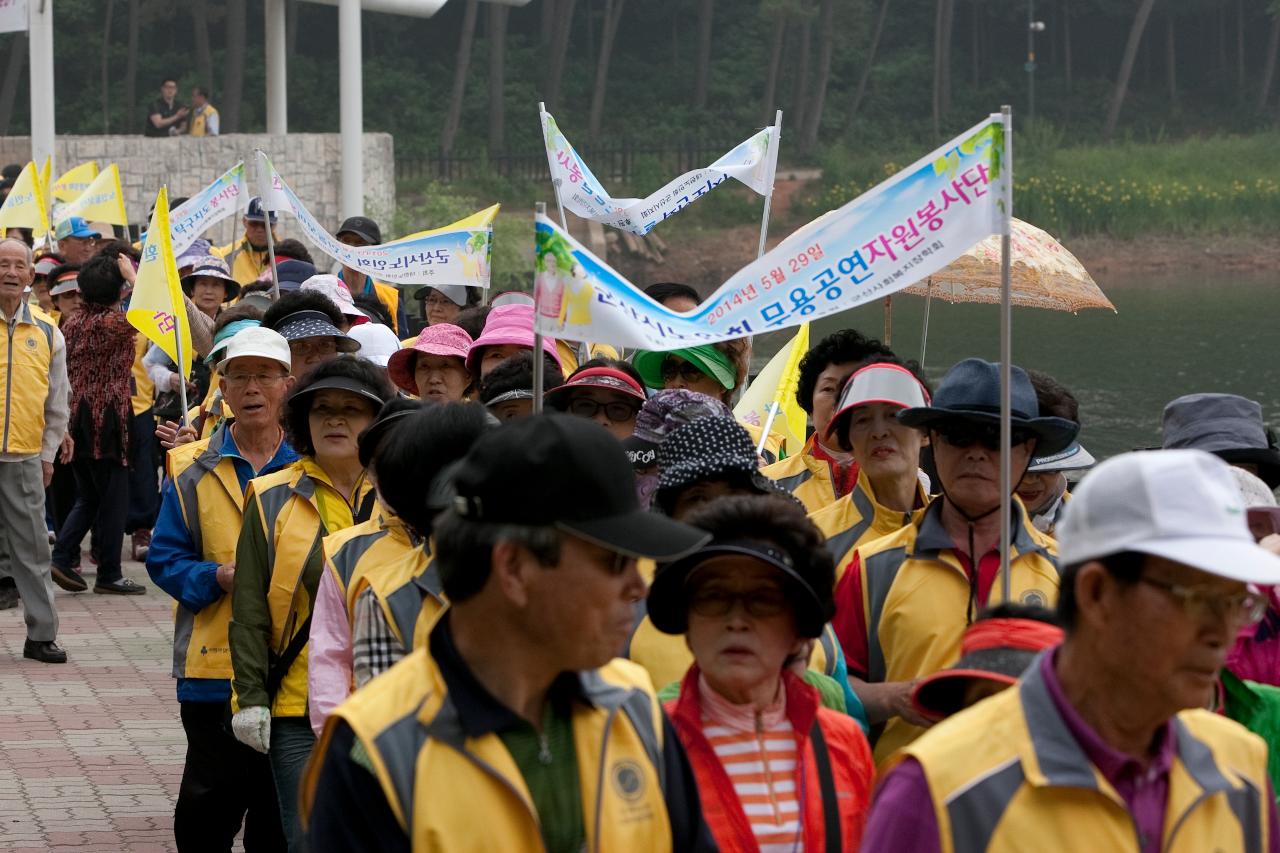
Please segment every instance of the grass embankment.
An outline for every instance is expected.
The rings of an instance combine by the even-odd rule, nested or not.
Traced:
[[[1015,138],[1015,215],[1061,237],[1100,235],[1128,239],[1149,235],[1242,235],[1273,234],[1280,216],[1280,133],[1265,133],[1242,137],[1214,137],[1164,143],[1119,143],[1109,146],[1065,146],[1051,134],[1028,133]],[[865,153],[843,158],[833,150],[824,159],[824,180],[803,197],[806,210],[816,214],[839,206],[910,163]]]

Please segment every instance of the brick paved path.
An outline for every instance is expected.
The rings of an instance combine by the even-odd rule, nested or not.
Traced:
[[[21,658],[25,629],[20,608],[0,612],[0,851],[70,850],[138,853],[173,850],[172,817],[186,750],[170,669],[172,633],[172,599],[150,583],[141,564],[125,562],[125,575],[149,587],[146,596],[114,596],[56,591],[60,619],[59,644],[69,652],[67,665],[43,664]],[[92,570],[86,554],[84,567]]]

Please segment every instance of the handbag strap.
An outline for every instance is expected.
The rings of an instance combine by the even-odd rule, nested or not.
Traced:
[[[815,720],[810,735],[816,768],[818,774],[822,801],[824,827],[825,847],[826,853],[838,853],[842,850],[841,835],[841,827],[837,797],[829,752],[820,724]]]
[[[273,703],[282,683],[290,668],[309,640],[309,632],[312,616],[308,615],[281,655],[269,666],[265,685],[269,703]]]

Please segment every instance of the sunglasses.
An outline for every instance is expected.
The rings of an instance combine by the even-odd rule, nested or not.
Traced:
[[[966,449],[978,444],[989,451],[995,452],[1000,450],[1000,429],[998,424],[984,424],[960,422],[933,428],[946,444],[958,449]],[[1035,434],[1027,430],[1013,427],[1011,442],[1015,446],[1036,438]]]
[[[616,423],[625,423],[634,420],[639,409],[638,405],[618,401],[606,403],[601,403],[594,399],[585,397],[580,397],[571,401],[568,407],[569,413],[576,416],[587,418],[595,417],[602,409],[610,421]]]
[[[664,382],[674,381],[678,376],[689,382],[697,381],[707,375],[691,362],[668,358],[661,363],[661,376]]]

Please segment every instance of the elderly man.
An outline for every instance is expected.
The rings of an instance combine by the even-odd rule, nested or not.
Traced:
[[[1280,837],[1264,742],[1232,721],[1204,709],[1215,702],[1218,675],[1238,630],[1261,617],[1266,600],[1245,585],[1280,583],[1280,560],[1252,542],[1239,493],[1226,464],[1199,450],[1172,450],[1119,455],[1085,477],[1059,529],[1064,570],[1058,610],[1067,632],[1063,645],[1040,654],[1016,686],[947,720],[906,748],[882,783],[869,820],[864,849],[918,852],[952,850],[1260,851],[1280,849]]]
[[[304,784],[303,809],[309,810],[311,851],[440,849],[656,851],[712,849],[688,761],[642,670],[627,661],[610,661],[630,634],[633,606],[646,592],[635,557],[669,560],[690,552],[709,538],[700,531],[639,508],[630,466],[617,440],[587,419],[555,414],[523,418],[479,438],[457,470],[455,507],[435,520],[435,558],[450,607],[432,628],[428,643],[359,691],[330,717]]]
[[[394,321],[397,336],[408,335],[407,316],[398,290],[394,285],[378,282],[359,270],[344,265],[339,277],[351,293],[375,296],[387,309]],[[336,233],[336,238],[345,245],[359,247],[378,245],[383,242],[379,225],[372,219],[362,216],[352,216],[343,222]]]
[[[12,577],[23,603],[28,636],[22,656],[46,663],[64,663],[68,656],[55,642],[58,626],[49,566],[50,554],[45,518],[45,490],[52,479],[54,459],[67,431],[69,389],[64,338],[56,325],[44,316],[33,313],[23,294],[32,281],[34,264],[30,248],[17,239],[0,238],[0,334],[5,339],[0,342],[0,399],[5,427],[0,449],[0,532],[7,547],[0,550],[5,563],[5,574]]]
[[[252,197],[242,219],[244,234],[241,240],[217,250],[230,268],[232,277],[242,286],[253,283],[269,266],[267,233],[268,215],[264,208],[260,197]],[[269,222],[274,240],[278,242],[280,238],[276,234],[277,214],[273,209],[269,215]]]
[[[277,850],[285,845],[268,757],[238,742],[223,725],[223,712],[230,693],[231,668],[228,633],[243,493],[249,479],[281,469],[297,459],[279,423],[283,402],[293,382],[289,345],[276,331],[254,326],[239,331],[227,341],[225,358],[218,364],[221,393],[236,416],[207,439],[183,445],[168,452],[167,479],[146,565],[152,580],[176,600],[173,669],[188,748],[174,819],[175,838],[180,849],[229,849],[244,820],[246,849]]]
[[[964,629],[985,606],[1003,601],[999,535],[1000,380],[998,364],[969,358],[950,368],[930,405],[908,408],[896,414],[900,424],[925,431],[933,448],[941,494],[901,529],[860,547],[837,587],[835,629],[846,653],[853,684],[873,724],[885,724],[875,745],[878,762],[922,733],[928,721],[914,710],[909,699],[916,680],[953,664],[959,657]],[[1057,600],[1058,578],[1055,543],[1032,526],[1019,500],[1012,499],[1009,588],[1012,601],[1050,606]],[[1012,368],[1012,487],[1016,487],[1033,457],[1060,451],[1073,441],[1079,426],[1064,419],[1040,416],[1035,392],[1025,370]]]
[[[58,223],[55,230],[55,238],[58,242],[59,249],[68,264],[83,265],[96,253],[101,234],[89,226],[82,217],[72,216]]]

